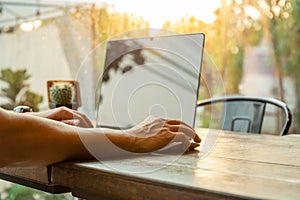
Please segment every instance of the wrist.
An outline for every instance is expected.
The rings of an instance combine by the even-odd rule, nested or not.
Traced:
[[[138,153],[139,146],[138,148],[137,143],[138,138],[136,136],[132,135],[127,132],[123,130],[111,130],[107,131],[103,130],[107,134],[105,134],[108,139],[114,144],[118,147],[129,152]],[[110,132],[108,133],[106,132]]]

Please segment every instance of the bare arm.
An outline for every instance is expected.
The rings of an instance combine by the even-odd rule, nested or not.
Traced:
[[[0,124],[1,137],[0,144],[1,151],[0,152],[1,160],[0,165],[4,166],[19,165],[23,166],[30,165],[45,165],[69,159],[86,158],[91,158],[91,157],[82,144],[78,135],[78,127],[68,125],[56,121],[30,115],[26,114],[14,113],[8,112],[1,109],[0,112],[1,119]]]
[[[179,140],[187,142],[189,137],[194,138],[197,143],[201,141],[195,134],[192,129],[185,125],[172,124],[160,119],[155,121],[125,132],[107,129],[86,128],[76,127],[56,121],[32,115],[8,112],[4,110],[0,109],[0,134],[1,138],[0,143],[0,166],[22,166],[47,165],[66,160],[88,159],[93,157],[90,152],[86,149],[85,144],[96,148],[93,149],[102,153],[101,156],[115,156],[121,152],[111,150],[111,145],[108,145],[108,141],[125,151],[139,153],[150,152],[161,148],[170,142],[174,138],[178,136]]]

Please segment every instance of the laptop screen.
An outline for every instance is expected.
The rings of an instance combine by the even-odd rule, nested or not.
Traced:
[[[194,34],[178,35],[155,37],[114,40],[108,41],[106,49],[106,54],[103,74],[100,81],[101,88],[99,102],[97,106],[97,126],[102,127],[119,128],[124,129],[132,127],[144,120],[147,116],[151,115],[157,117],[182,120],[193,127],[195,118],[196,106],[197,101],[204,44],[204,33]]]

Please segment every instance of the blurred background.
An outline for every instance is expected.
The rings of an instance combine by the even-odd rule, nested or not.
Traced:
[[[202,81],[199,100],[218,95],[233,94],[254,95],[272,97],[279,99],[285,102],[292,108],[295,120],[292,129],[293,133],[299,131],[300,111],[300,66],[300,52],[297,47],[300,42],[300,6],[300,0],[260,0],[256,1],[244,0],[213,0],[209,1],[199,0],[173,1],[129,1],[115,0],[99,1],[67,0],[54,1],[38,0],[17,0],[6,1],[0,0],[0,64],[1,72],[0,76],[2,89],[0,102],[3,108],[11,109],[16,104],[31,104],[35,111],[48,109],[47,98],[47,93],[45,85],[47,80],[76,79],[78,71],[83,64],[88,68],[97,69],[103,62],[104,57],[98,55],[93,62],[88,63],[86,60],[92,50],[104,41],[124,32],[144,28],[154,28],[173,31],[177,33],[188,33],[203,32],[206,36],[205,51],[210,63],[207,67],[204,58],[205,82]],[[87,73],[81,85],[85,88],[94,88],[93,73]],[[221,76],[222,83],[214,83],[215,69],[210,72],[209,67],[217,68],[218,76]],[[86,104],[81,108],[90,114],[94,107]],[[215,89],[208,92],[204,90],[214,84]],[[149,32],[145,34],[161,34]]]
[[[156,35],[167,34],[162,30],[168,30],[178,33],[193,33],[202,32],[206,34],[205,55],[203,66],[205,73],[205,80],[201,79],[201,85],[199,93],[199,100],[216,96],[235,94],[271,97],[284,101],[292,109],[294,120],[290,133],[299,133],[300,119],[300,52],[298,46],[300,42],[300,0],[259,0],[255,1],[245,0],[187,0],[183,1],[167,0],[161,1],[155,0],[147,1],[106,0],[101,1],[83,0],[0,0],[0,85],[1,91],[0,106],[6,109],[12,109],[15,105],[24,104],[32,106],[35,111],[48,109],[46,80],[69,80],[77,79],[78,73],[83,66],[91,70],[80,81],[81,88],[91,88],[90,92],[94,91],[95,83],[92,71],[99,70],[105,56],[98,55],[92,60],[87,59],[95,48],[104,41],[124,32],[139,29],[145,29],[147,35]],[[84,104],[89,96],[84,95],[82,110],[92,117],[94,108],[93,104]],[[153,33],[146,28],[161,30]],[[221,81],[215,81],[216,73]]]

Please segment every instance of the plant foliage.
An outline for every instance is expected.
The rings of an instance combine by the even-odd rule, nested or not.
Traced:
[[[1,89],[1,97],[2,97],[6,98],[7,102],[7,103],[0,105],[3,109],[11,110],[15,107],[19,105],[25,105],[30,107],[34,110],[32,111],[37,111],[39,110],[38,105],[43,101],[43,97],[40,95],[30,90],[30,86],[27,81],[31,76],[28,74],[26,69],[17,70],[14,71],[10,68],[0,70],[0,80],[8,86]]]

